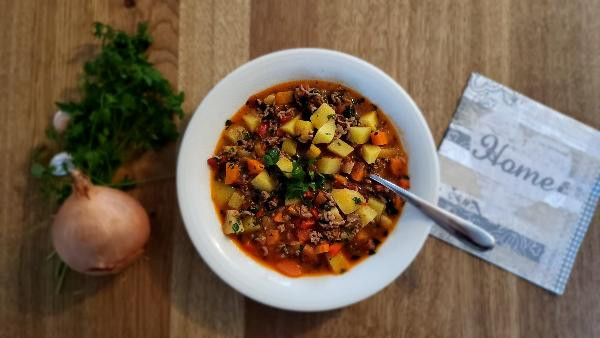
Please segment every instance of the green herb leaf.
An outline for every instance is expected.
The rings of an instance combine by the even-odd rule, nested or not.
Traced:
[[[353,197],[353,200],[355,204],[360,204],[362,203],[362,199],[358,197]]]
[[[233,233],[237,233],[238,232],[240,228],[239,223],[235,222],[237,223],[234,223],[232,226],[232,230],[235,232]]]
[[[278,149],[276,148],[272,148],[268,150],[267,151],[266,153],[263,157],[263,161],[265,165],[270,166],[275,165],[279,160],[280,154]]]

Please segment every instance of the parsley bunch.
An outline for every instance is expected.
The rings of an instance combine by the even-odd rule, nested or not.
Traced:
[[[75,166],[82,170],[97,184],[110,184],[117,167],[144,151],[156,149],[177,138],[178,133],[174,118],[183,116],[182,103],[184,99],[184,92],[175,93],[168,82],[148,60],[147,51],[153,41],[144,22],[139,25],[136,33],[132,36],[101,23],[94,24],[94,36],[101,41],[100,51],[97,56],[85,63],[80,87],[81,100],[56,103],[59,109],[69,114],[70,121],[62,136],[52,129],[47,133],[50,139],[55,142],[54,148],[66,151],[72,156]],[[51,168],[40,163],[33,163],[32,174],[46,182],[46,187],[58,194],[60,199],[66,197],[70,191],[59,179],[51,176]]]

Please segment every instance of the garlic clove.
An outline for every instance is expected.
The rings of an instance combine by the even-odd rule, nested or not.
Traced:
[[[59,110],[54,114],[53,119],[53,126],[55,130],[59,133],[63,133],[66,129],[69,123],[70,119],[71,118],[69,114]]]
[[[69,174],[69,172],[75,169],[75,167],[72,161],[72,157],[69,153],[65,152],[60,152],[53,156],[50,162],[50,167],[52,167],[52,174],[55,176],[65,176]]]

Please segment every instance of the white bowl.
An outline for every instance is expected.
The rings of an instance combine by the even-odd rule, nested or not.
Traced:
[[[439,169],[435,146],[429,129],[419,109],[407,93],[391,78],[379,69],[361,59],[338,52],[320,49],[290,49],[262,56],[241,66],[228,75],[211,90],[197,109],[185,132],[179,153],[177,169],[177,188],[179,204],[187,231],[198,252],[215,273],[233,288],[256,301],[279,308],[301,311],[319,311],[343,307],[371,296],[389,284],[402,273],[417,255],[429,233],[431,222],[411,206],[405,207],[398,224],[379,248],[378,252],[342,275],[290,278],[263,266],[239,250],[237,246],[223,234],[210,194],[210,172],[206,160],[211,156],[225,121],[241,107],[251,95],[282,82],[306,79],[320,79],[339,83],[356,90],[382,109],[399,130],[409,157],[409,172],[411,176],[411,191],[431,202],[436,201],[439,178]]]

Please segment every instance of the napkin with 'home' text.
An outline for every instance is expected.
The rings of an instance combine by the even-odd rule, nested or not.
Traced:
[[[563,293],[577,253],[595,210],[600,192],[600,132],[522,95],[479,74],[473,74],[464,92],[454,117],[439,149],[441,176],[438,206],[469,220],[487,230],[496,238],[497,244],[493,250],[482,253],[460,242],[436,225],[432,230],[432,235],[479,257],[557,294]]]

